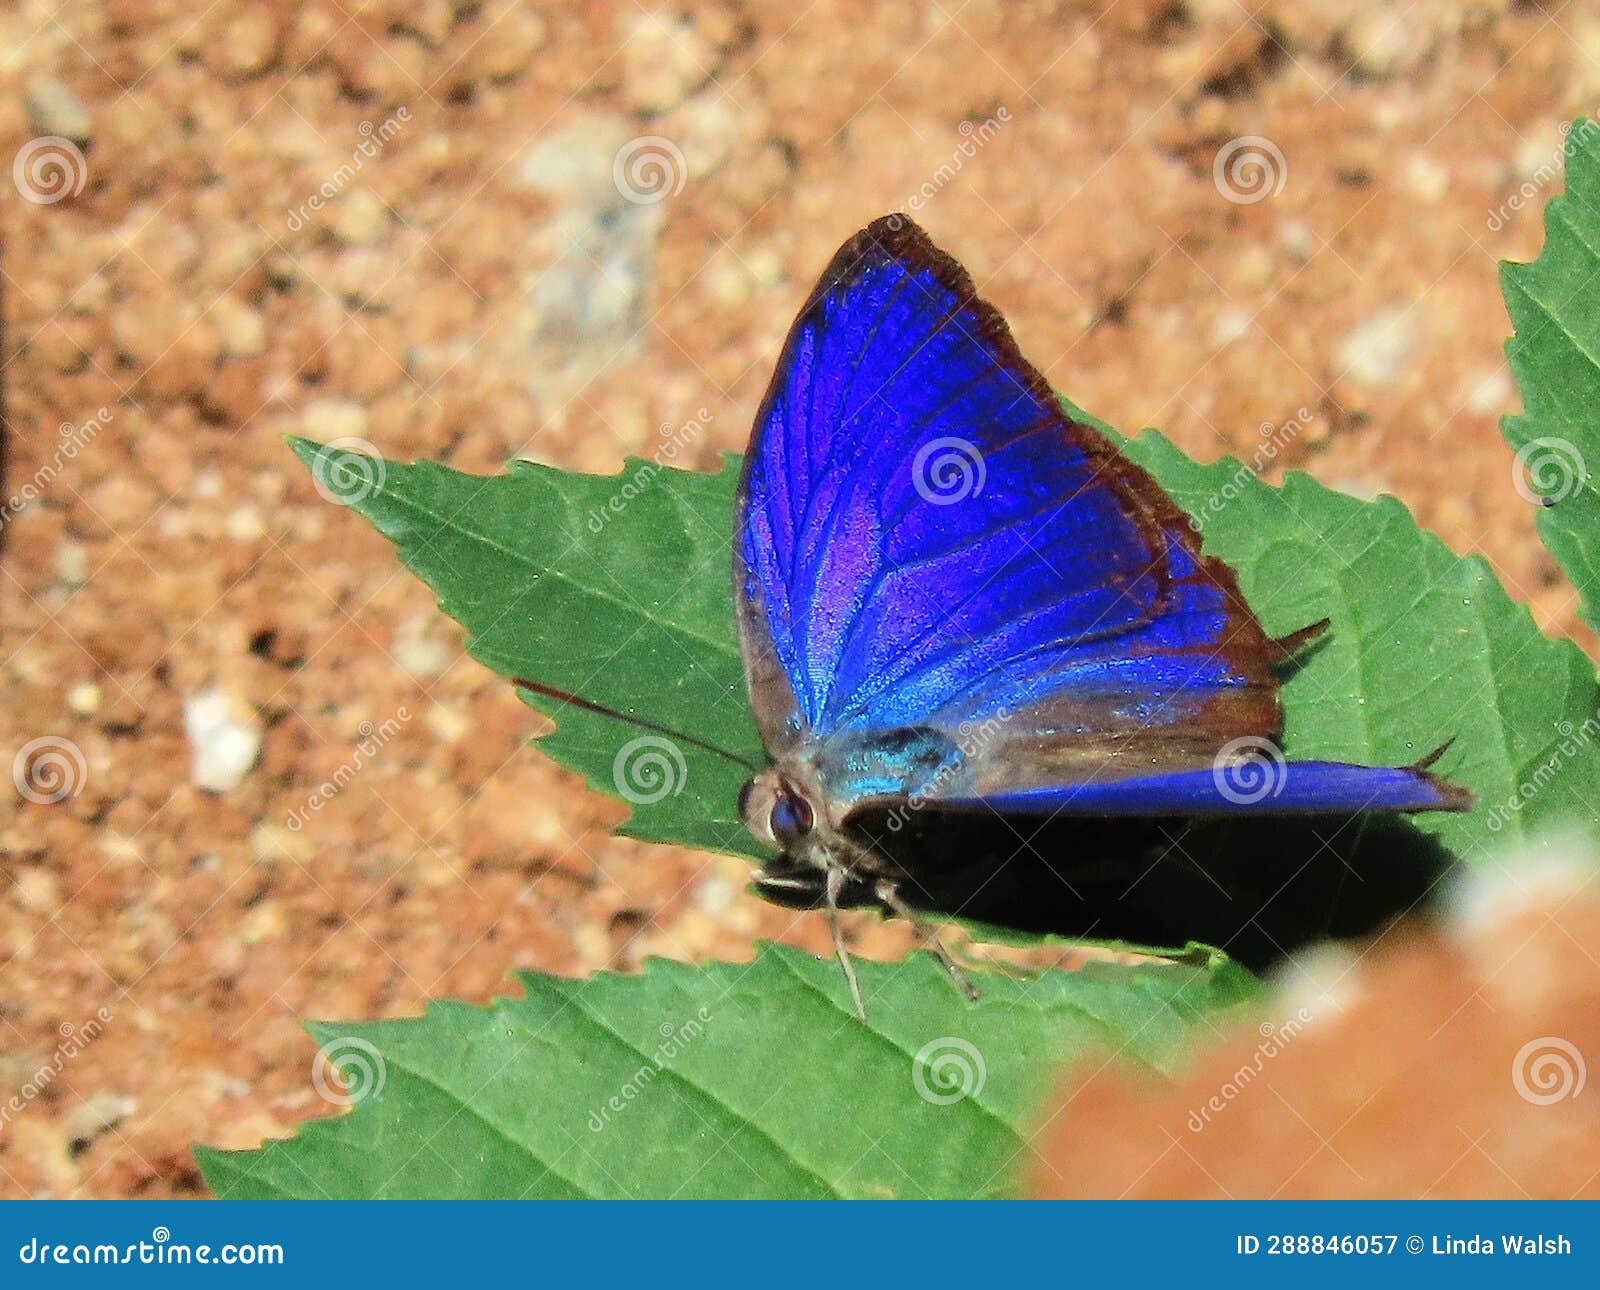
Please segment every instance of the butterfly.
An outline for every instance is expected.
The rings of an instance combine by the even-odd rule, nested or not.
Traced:
[[[754,424],[737,500],[732,577],[745,682],[769,763],[744,786],[739,805],[744,824],[775,855],[754,884],[763,896],[825,909],[858,1012],[865,1013],[836,915],[858,903],[917,920],[906,893],[919,865],[875,841],[896,817],[1030,816],[1082,819],[1086,830],[1112,818],[1467,810],[1473,795],[1428,771],[1444,748],[1412,765],[1392,768],[1282,758],[1278,670],[1327,628],[1326,619],[1278,640],[1268,636],[1241,594],[1233,569],[1202,550],[1197,530],[1152,477],[1061,404],[964,269],[903,214],[880,218],[840,247],[791,328]]]

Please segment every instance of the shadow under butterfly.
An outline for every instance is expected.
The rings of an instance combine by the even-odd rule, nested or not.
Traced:
[[[858,1011],[864,1010],[836,914],[863,905],[903,916],[952,915],[1025,931],[1166,945],[1205,940],[1257,968],[1318,936],[1363,933],[1426,897],[1446,860],[1443,852],[1393,813],[1470,809],[1472,794],[1428,772],[1445,747],[1405,768],[1283,759],[1278,674],[1328,626],[1326,620],[1276,641],[1266,635],[1225,563],[1201,553],[1198,534],[1160,486],[1092,427],[1071,419],[962,268],[905,216],[889,215],[855,235],[835,255],[791,329],[753,429],[736,511],[733,578],[746,685],[770,764],[745,786],[739,809],[752,833],[776,853],[754,888],[778,903],[826,910]],[[966,982],[935,937],[955,980]]]

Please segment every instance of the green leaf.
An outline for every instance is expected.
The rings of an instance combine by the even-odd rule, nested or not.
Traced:
[[[982,975],[983,998],[973,1005],[952,988],[933,956],[919,953],[898,964],[858,963],[871,1020],[857,1021],[837,965],[791,950],[763,945],[753,963],[694,967],[655,959],[641,976],[600,975],[583,982],[524,974],[525,996],[482,1008],[439,1002],[420,1019],[311,1027],[324,1052],[344,1059],[355,1104],[349,1115],[307,1123],[296,1138],[246,1152],[196,1151],[208,1183],[223,1198],[328,1197],[957,1197],[1013,1195],[1032,1156],[1025,1143],[1062,1064],[1094,1053],[1163,1074],[1180,1060],[1194,1021],[1242,1001],[1241,975],[1226,966],[1213,974],[1180,965],[1101,965],[1024,980]]]
[[[635,458],[615,476],[584,475],[517,461],[500,477],[469,476],[429,462],[404,466],[300,439],[290,442],[328,494],[356,508],[396,544],[401,560],[439,594],[442,609],[467,629],[470,654],[503,677],[529,680],[655,724],[661,733],[524,690],[525,701],[558,721],[540,747],[599,791],[629,802],[633,813],[620,831],[633,837],[753,856],[760,854],[737,815],[737,794],[764,754],[747,704],[733,623],[730,531],[739,464],[731,457],[717,475],[669,470]]]
[[[1549,202],[1545,212],[1545,246],[1532,264],[1502,263],[1501,287],[1515,333],[1505,348],[1526,411],[1502,419],[1502,431],[1518,455],[1509,480],[1531,501],[1544,501],[1537,521],[1544,541],[1582,597],[1582,612],[1590,625],[1600,629],[1600,463],[1600,271],[1600,123],[1581,117],[1570,129],[1563,149],[1566,159],[1566,191]]]
[[[1413,762],[1447,740],[1455,740],[1435,770],[1479,795],[1478,809],[1465,815],[1425,814],[1409,818],[1459,857],[1476,861],[1520,838],[1574,827],[1600,838],[1600,697],[1593,666],[1574,643],[1541,635],[1526,608],[1511,600],[1480,556],[1456,557],[1439,539],[1420,529],[1404,506],[1391,496],[1368,502],[1323,487],[1304,474],[1289,473],[1282,488],[1267,487],[1231,457],[1206,467],[1190,461],[1158,433],[1123,445],[1191,515],[1203,517],[1203,547],[1235,567],[1244,595],[1271,634],[1285,634],[1328,615],[1332,627],[1285,682],[1285,749],[1290,756],[1395,765]]]
[[[354,505],[397,543],[401,559],[439,592],[444,609],[466,626],[473,655],[504,676],[528,678],[653,722],[671,734],[670,751],[625,722],[539,696],[527,697],[558,722],[540,746],[600,791],[634,802],[625,833],[642,838],[756,856],[735,809],[739,786],[762,753],[744,699],[731,607],[730,540],[736,461],[714,476],[662,469],[635,460],[616,476],[583,475],[518,462],[500,477],[466,476],[434,464],[383,464],[378,487],[348,487]],[[1480,796],[1473,814],[1412,817],[1458,856],[1473,859],[1554,823],[1600,835],[1600,694],[1591,664],[1573,643],[1545,638],[1477,556],[1456,557],[1391,497],[1369,502],[1335,492],[1296,472],[1274,489],[1231,458],[1205,467],[1186,459],[1158,433],[1118,442],[1203,523],[1204,548],[1228,561],[1269,632],[1283,634],[1328,615],[1333,626],[1284,686],[1287,754],[1377,764],[1407,764],[1454,738],[1438,770]],[[296,451],[326,477],[370,478],[372,460],[297,441]],[[641,786],[628,775],[656,752],[667,779]]]

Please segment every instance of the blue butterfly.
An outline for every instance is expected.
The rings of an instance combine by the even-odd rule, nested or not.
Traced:
[[[863,900],[914,919],[903,891],[908,874],[860,824],[915,811],[1090,818],[1467,810],[1471,794],[1428,773],[1437,755],[1398,769],[1283,759],[1275,744],[1282,726],[1276,669],[1327,626],[1325,620],[1283,639],[1268,638],[1225,563],[1201,552],[1197,532],[1161,487],[1093,428],[1070,417],[963,269],[904,215],[878,219],[839,249],[790,331],[754,426],[737,505],[733,578],[745,680],[770,765],[746,785],[739,807],[748,829],[779,856],[756,883],[763,895],[825,907],[859,1009],[860,997],[838,929],[837,909]]]

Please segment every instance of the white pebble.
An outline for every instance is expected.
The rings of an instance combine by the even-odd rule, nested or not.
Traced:
[[[209,792],[220,793],[236,788],[255,764],[260,753],[261,732],[255,713],[249,706],[219,690],[210,690],[187,700],[184,709],[184,721],[192,752],[191,780],[195,785]]]
[[[1358,382],[1375,387],[1385,387],[1393,384],[1411,353],[1414,341],[1414,324],[1408,311],[1401,309],[1382,311],[1355,327],[1347,336],[1340,354],[1340,364],[1343,372]]]

